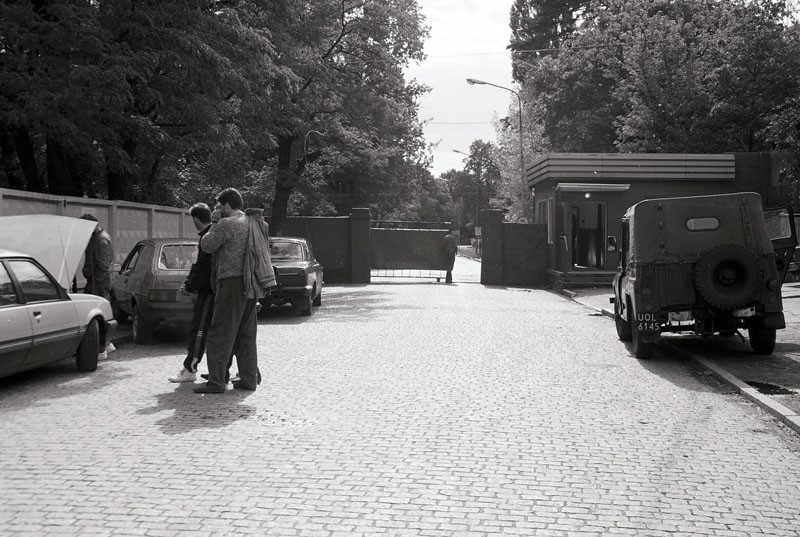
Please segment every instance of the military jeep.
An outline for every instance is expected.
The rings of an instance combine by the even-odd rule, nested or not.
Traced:
[[[733,335],[740,329],[747,328],[751,347],[756,354],[771,354],[774,349],[777,329],[785,328],[781,296],[781,286],[797,243],[791,209],[785,208],[763,211],[760,196],[755,192],[645,200],[630,207],[623,218],[620,251],[620,265],[613,281],[615,322],[619,339],[633,343],[633,351],[637,358],[650,358],[661,332],[689,332],[704,336],[716,334]],[[616,238],[609,236],[609,249],[615,249]]]

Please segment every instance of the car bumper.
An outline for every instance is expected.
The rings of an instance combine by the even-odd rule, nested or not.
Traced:
[[[303,296],[311,296],[313,292],[313,285],[308,285],[304,286],[293,286],[279,287],[271,293],[274,296],[292,297]]]
[[[140,302],[141,313],[147,323],[154,324],[164,324],[172,326],[179,325],[190,324],[193,313],[193,304],[190,302],[168,303],[149,302]]]

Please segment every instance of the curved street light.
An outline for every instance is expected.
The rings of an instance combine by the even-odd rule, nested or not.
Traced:
[[[307,144],[308,136],[312,133],[316,134],[320,136],[325,137],[325,134],[316,130],[308,130],[305,135],[304,137],[303,154],[304,161],[307,157]]]
[[[524,149],[523,134],[523,117],[521,96],[518,92],[510,88],[492,83],[477,79],[471,78],[467,78],[466,81],[468,85],[486,85],[505,90],[516,95],[518,102],[519,124],[519,142],[520,164],[520,173],[522,184],[524,187],[525,185]]]

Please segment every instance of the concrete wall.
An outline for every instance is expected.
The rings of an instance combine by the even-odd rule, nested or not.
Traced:
[[[112,237],[115,263],[121,264],[131,249],[139,240],[154,237],[196,237],[196,231],[188,209],[124,202],[64,196],[57,196],[0,188],[0,215],[51,214],[75,217],[88,213],[94,215],[102,226]],[[326,282],[342,282],[368,283],[370,274],[369,259],[370,214],[368,209],[354,209],[352,217],[289,217],[285,225],[285,235],[303,237],[309,240],[318,259],[322,263]]]
[[[517,224],[503,222],[502,212],[498,210],[483,210],[481,216],[483,224],[483,246],[481,270],[481,283],[487,285],[504,285],[534,287],[543,285],[546,280],[547,257],[541,254],[545,251],[547,237],[545,224]]]
[[[0,216],[35,214],[46,214],[75,217],[88,213],[94,215],[102,227],[111,235],[114,254],[114,263],[121,263],[138,240],[154,237],[195,237],[196,231],[187,209],[141,204],[129,202],[104,200],[64,196],[58,196],[5,189],[0,189]]]
[[[350,281],[351,263],[350,251],[351,247],[351,228],[350,217],[290,217],[285,221],[283,236],[303,237],[309,241],[319,262],[323,265],[324,275],[324,281],[332,283],[341,283]]]

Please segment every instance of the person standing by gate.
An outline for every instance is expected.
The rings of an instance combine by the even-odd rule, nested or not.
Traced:
[[[222,218],[201,238],[200,247],[204,252],[214,254],[214,277],[215,305],[207,341],[207,362],[209,373],[208,383],[193,389],[196,393],[207,394],[225,393],[227,384],[226,379],[228,361],[232,353],[236,355],[240,379],[232,385],[236,389],[253,390],[257,388],[258,371],[256,338],[257,334],[256,306],[261,290],[252,290],[255,268],[246,257],[251,254],[249,247],[250,221],[242,210],[243,202],[241,194],[235,188],[227,188],[218,195],[215,212],[220,211]]]
[[[214,291],[212,283],[212,254],[204,252],[198,242],[198,252],[196,261],[193,265],[181,291],[188,293],[196,293],[193,308],[193,313],[188,336],[187,354],[180,372],[167,380],[176,383],[185,382],[192,382],[196,381],[197,367],[205,351],[206,339],[214,308]],[[211,211],[208,205],[204,203],[197,203],[191,207],[190,214],[201,241],[211,227]]]
[[[442,245],[447,261],[446,283],[452,283],[452,272],[454,265],[456,255],[458,251],[458,247],[456,235],[456,227],[451,227],[447,235],[443,239]]]

